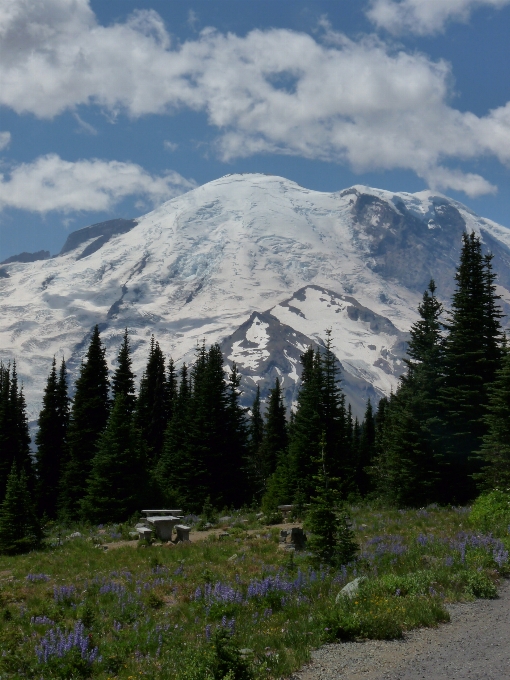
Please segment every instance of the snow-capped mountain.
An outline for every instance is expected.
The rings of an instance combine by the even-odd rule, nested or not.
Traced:
[[[335,193],[313,192],[281,177],[252,174],[225,176],[170,201],[136,220],[112,220],[72,233],[58,256],[27,263],[13,262],[2,265],[0,281],[0,358],[7,361],[15,357],[25,388],[30,417],[36,418],[52,357],[64,355],[74,378],[89,340],[91,327],[99,322],[112,368],[125,326],[130,330],[136,374],[142,373],[152,332],[175,363],[191,360],[198,342],[221,342],[228,363],[235,360],[244,376],[245,403],[249,403],[257,382],[266,389],[280,375],[289,402],[294,398],[300,355],[309,344],[324,342],[325,330],[331,327],[334,349],[342,365],[345,393],[359,415],[368,395],[375,399],[395,388],[403,369],[407,334],[423,291],[432,277],[436,280],[439,295],[447,301],[453,290],[453,277],[459,254],[463,230],[475,230],[495,256],[494,263],[505,308],[510,306],[510,230],[477,216],[458,202],[428,191],[415,194],[395,193],[358,186]]]

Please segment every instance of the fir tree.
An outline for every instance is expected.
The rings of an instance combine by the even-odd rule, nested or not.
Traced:
[[[38,485],[39,511],[54,519],[57,514],[57,502],[63,466],[66,459],[67,431],[69,423],[69,401],[67,389],[67,373],[64,359],[62,359],[60,370],[57,375],[56,361],[54,357],[43,398],[43,405],[39,415],[36,442],[37,447],[36,462]]]
[[[156,464],[162,452],[165,431],[168,424],[168,415],[167,390],[165,366],[165,359],[158,342],[157,343],[152,335],[146,369],[141,379],[136,411],[136,423],[141,432],[146,443],[151,461]]]
[[[285,411],[279,378],[276,378],[274,387],[269,392],[267,407],[265,413],[265,420],[263,430],[263,434],[259,449],[260,463],[263,477],[266,481],[276,469],[280,457],[286,449],[288,444],[287,431],[287,425]]]
[[[135,376],[132,370],[132,362],[128,331],[126,327],[124,334],[123,339],[117,358],[117,367],[112,378],[112,395],[113,401],[120,394],[124,394],[125,404],[127,409],[131,414],[135,407],[136,398],[135,393]]]
[[[325,450],[326,462],[330,476],[337,479],[345,497],[356,488],[355,469],[356,464],[349,445],[348,416],[345,407],[345,397],[340,385],[339,363],[333,352],[331,331],[329,328],[326,332],[325,350],[320,354],[320,371],[319,375],[321,396],[320,405],[320,413],[321,427],[325,437]]]
[[[0,365],[0,500],[5,496],[7,480],[12,464],[16,463],[17,469],[24,471],[29,490],[33,492],[35,488],[35,477],[32,458],[30,452],[30,440],[26,410],[26,406],[22,388],[18,387],[18,382],[15,362],[13,362],[12,370],[9,366]]]
[[[484,412],[487,401],[487,389],[493,380],[501,357],[501,329],[499,321],[501,314],[498,309],[490,256],[483,258],[480,239],[473,233],[463,237],[463,244],[459,266],[456,275],[456,288],[452,302],[452,309],[447,327],[448,333],[445,343],[444,356],[445,378],[440,394],[444,411],[444,435],[448,443],[447,460],[449,464],[449,474],[444,477],[445,495],[448,501],[465,502],[474,495],[473,473],[478,471],[479,463],[474,460],[473,453],[479,449],[486,431]]]
[[[191,508],[194,504],[194,480],[197,473],[195,454],[188,446],[188,439],[190,416],[190,384],[187,365],[183,363],[180,372],[180,379],[177,396],[173,408],[173,414],[165,431],[163,451],[154,471],[155,482],[164,505]]]
[[[68,442],[69,456],[63,472],[59,505],[61,513],[68,519],[76,519],[80,512],[80,502],[86,492],[86,481],[90,475],[92,460],[95,454],[97,442],[107,423],[110,409],[108,369],[105,357],[105,349],[101,342],[98,326],[96,325],[93,331],[90,344],[75,387],[75,394],[72,406],[68,431]]]
[[[261,462],[261,453],[260,449],[264,433],[264,422],[261,413],[260,387],[258,384],[254,401],[251,410],[248,427],[248,448],[247,477],[250,495],[254,498],[260,500],[265,488],[265,482]]]
[[[222,456],[222,464],[224,468],[223,489],[223,498],[225,503],[230,506],[237,507],[248,504],[250,499],[248,495],[248,442],[247,409],[240,405],[240,389],[241,377],[234,361],[227,381],[226,426],[225,446]]]
[[[333,488],[326,467],[325,446],[326,442],[324,434],[321,441],[321,456],[318,462],[318,473],[315,477],[316,485],[315,493],[311,498],[305,526],[311,533],[308,542],[308,547],[317,563],[338,566],[347,564],[353,561],[359,548],[354,539],[354,534],[350,526],[351,522],[348,514],[341,502],[339,492]]]
[[[314,485],[313,477],[315,472],[315,465],[313,461],[320,457],[320,443],[322,431],[321,413],[322,401],[322,371],[320,354],[310,347],[301,357],[302,367],[301,383],[298,395],[297,404],[292,430],[292,437],[289,442],[288,469],[285,474],[287,485],[290,485],[292,495],[290,499],[281,498],[280,503],[289,502],[293,497],[297,489],[298,481],[305,496],[309,497],[313,491]]]
[[[357,461],[356,479],[358,490],[364,498],[370,489],[370,478],[368,472],[368,467],[370,466],[375,455],[375,440],[376,434],[375,423],[375,419],[370,398],[369,397],[367,404],[361,428]]]
[[[37,519],[28,487],[25,473],[22,469],[19,473],[15,462],[13,464],[7,481],[5,497],[0,506],[0,554],[16,554],[26,552],[39,547],[42,534],[40,525]]]
[[[500,369],[496,374],[495,381],[488,387],[489,400],[485,417],[485,422],[487,426],[487,432],[483,438],[480,456],[484,465],[480,472],[475,476],[481,488],[491,490],[495,488],[504,489],[510,488],[510,352],[506,348]]]
[[[92,462],[90,475],[87,481],[87,492],[81,502],[82,514],[87,520],[97,523],[126,521],[134,512],[139,510],[147,495],[147,465],[146,452],[141,434],[134,424],[130,408],[123,393],[119,392],[116,397],[106,428],[98,439],[96,452]]]

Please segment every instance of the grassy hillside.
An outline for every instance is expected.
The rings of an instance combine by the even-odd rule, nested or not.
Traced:
[[[471,526],[468,508],[430,508],[405,512],[365,507],[351,508],[355,533],[360,546],[359,560],[336,572],[312,567],[306,552],[292,554],[278,548],[278,528],[258,525],[255,516],[233,517],[227,538],[201,532],[202,540],[175,546],[142,546],[126,541],[128,527],[73,527],[66,534],[79,530],[83,537],[59,539],[55,529],[49,532],[44,550],[20,557],[0,557],[0,677],[7,678],[171,678],[190,680],[280,678],[301,666],[309,657],[310,649],[326,641],[364,637],[387,638],[401,636],[406,629],[449,620],[444,604],[454,600],[496,596],[495,583],[505,574],[508,562],[507,541],[479,533]],[[341,587],[357,576],[367,576],[355,598],[334,602]]]

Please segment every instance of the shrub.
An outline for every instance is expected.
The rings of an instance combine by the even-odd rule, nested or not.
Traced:
[[[488,493],[484,493],[475,500],[469,518],[472,525],[481,531],[486,532],[490,532],[494,535],[504,536],[508,534],[508,530],[510,523],[510,492],[496,489]]]
[[[483,571],[470,572],[468,575],[466,591],[475,598],[492,599],[497,598],[497,590],[495,584]]]

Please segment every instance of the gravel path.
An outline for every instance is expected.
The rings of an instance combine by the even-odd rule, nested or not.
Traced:
[[[325,646],[313,652],[312,662],[293,676],[294,680],[510,680],[510,582],[506,581],[501,586],[498,600],[478,600],[472,603],[459,603],[448,606],[452,621],[433,629],[419,629],[408,633],[402,641],[373,641],[333,644]]]

